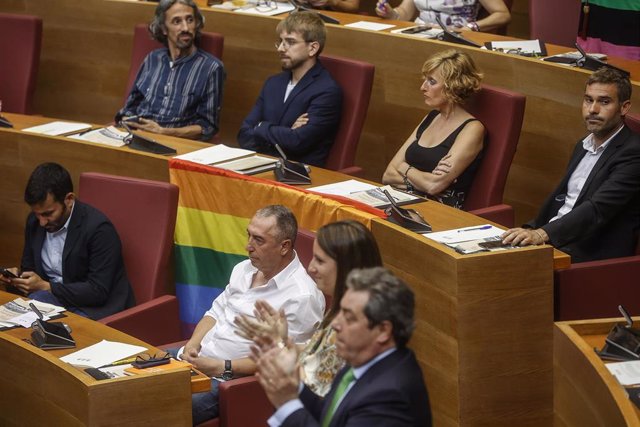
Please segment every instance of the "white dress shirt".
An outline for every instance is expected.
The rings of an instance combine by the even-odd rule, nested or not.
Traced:
[[[615,132],[603,143],[600,146],[596,147],[593,134],[588,135],[583,141],[583,148],[587,151],[571,175],[567,184],[567,192],[565,196],[565,200],[563,206],[559,209],[557,214],[549,222],[555,221],[570,212],[573,208],[581,192],[588,177],[604,151],[611,141],[622,130],[623,125]]]
[[[296,254],[294,260],[279,273],[262,286],[251,288],[252,278],[258,270],[250,264],[250,260],[245,260],[234,267],[227,287],[213,302],[211,309],[204,314],[217,320],[214,326],[202,339],[200,355],[221,360],[242,358],[249,355],[252,342],[236,334],[235,318],[241,314],[253,317],[254,305],[258,299],[265,300],[277,310],[283,308],[287,316],[289,337],[297,343],[303,343],[309,339],[323,318],[325,302],[323,296],[300,262]]]
[[[49,279],[50,283],[63,283],[63,271],[62,264],[63,252],[68,230],[69,223],[73,214],[74,203],[71,208],[71,213],[62,228],[54,232],[45,232],[45,239],[41,251],[41,255],[43,271]]]

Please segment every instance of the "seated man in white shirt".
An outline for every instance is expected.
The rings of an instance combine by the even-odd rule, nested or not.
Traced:
[[[249,358],[251,342],[235,333],[234,319],[241,314],[253,316],[254,304],[258,299],[266,301],[275,308],[284,310],[288,321],[289,335],[297,344],[309,339],[324,315],[324,298],[298,258],[293,248],[297,232],[297,220],[289,209],[280,205],[271,205],[257,211],[247,228],[248,238],[247,250],[249,258],[234,267],[227,288],[214,300],[211,308],[197,325],[191,338],[178,352],[178,356],[211,377],[221,376],[225,379],[253,374],[257,367]],[[199,424],[218,415],[218,382],[213,378],[211,392],[193,394],[193,424]]]
[[[573,262],[580,262],[633,255],[640,223],[640,136],[631,131],[622,120],[631,106],[631,85],[628,76],[614,69],[601,68],[590,76],[587,81],[582,106],[582,112],[587,130],[591,133],[577,144],[570,159],[567,172],[557,188],[549,196],[541,208],[537,218],[520,228],[513,228],[503,234],[503,243],[522,246],[548,243],[571,255]]]

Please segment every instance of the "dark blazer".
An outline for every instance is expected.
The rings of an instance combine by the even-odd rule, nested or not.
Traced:
[[[238,135],[238,143],[243,148],[278,157],[274,144],[278,143],[289,159],[323,167],[328,155],[340,122],[342,101],[342,90],[319,61],[303,77],[294,88],[285,102],[283,102],[287,86],[291,79],[291,71],[286,71],[271,77],[266,81],[252,110],[243,122]],[[307,112],[310,120],[306,125],[294,130],[290,128],[298,117]]]
[[[77,307],[93,319],[99,319],[131,307],[135,304],[134,295],[126,275],[122,256],[121,243],[114,227],[105,215],[91,206],[76,200],[68,229],[63,252],[63,284],[52,284],[51,292],[66,308]],[[50,280],[43,271],[41,253],[45,238],[45,229],[40,225],[32,212],[27,219],[25,231],[25,242],[21,266],[21,271],[34,271],[45,280]]]
[[[331,420],[330,427],[369,427],[373,426],[396,427],[426,427],[431,426],[431,415],[428,396],[424,383],[421,370],[412,351],[407,349],[398,349],[372,366],[362,377],[358,379],[346,395]],[[283,427],[304,426],[319,426],[327,411],[336,388],[348,368],[343,368],[335,378],[331,390],[324,400],[305,387],[299,396],[305,407],[294,412],[284,422]]]
[[[571,255],[573,262],[580,262],[634,255],[638,228],[640,227],[640,137],[625,126],[606,148],[590,173],[572,210],[561,218],[549,223],[564,203],[562,196],[566,194],[569,178],[586,153],[580,140],[575,148],[568,166],[566,174],[556,189],[544,203],[536,219],[526,225],[533,228],[542,228],[549,236],[551,245]]]

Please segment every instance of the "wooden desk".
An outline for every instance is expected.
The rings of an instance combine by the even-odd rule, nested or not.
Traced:
[[[582,426],[586,427],[609,426],[640,426],[640,411],[628,398],[624,389],[606,368],[604,363],[594,352],[594,348],[602,348],[606,336],[615,323],[625,323],[623,318],[560,322],[555,323],[553,340],[554,352],[554,426]]]
[[[47,1],[28,0],[13,0],[0,3],[1,11],[38,15],[44,19],[43,43],[35,102],[36,111],[41,114],[97,123],[108,122],[122,105],[130,61],[133,29],[135,24],[150,21],[155,5],[149,2],[93,0],[57,0],[54,8]],[[526,58],[463,47],[457,48],[470,53],[484,73],[486,83],[520,92],[528,98],[519,146],[507,181],[504,200],[515,208],[517,224],[533,218],[544,199],[556,186],[563,174],[576,141],[585,134],[580,111],[585,81],[589,72]],[[372,32],[328,24],[327,53],[370,62],[376,66],[373,90],[356,160],[364,168],[368,179],[378,181],[393,155],[426,113],[419,87],[421,65],[429,55],[453,45],[441,42],[422,40],[386,32]],[[225,141],[234,141],[241,122],[251,109],[266,78],[280,70],[272,42],[279,17],[265,17],[205,9],[206,30],[219,32],[225,35],[224,62],[227,73],[221,119],[221,135]],[[632,112],[640,112],[640,63],[636,61],[611,61],[631,71],[634,84]],[[378,18],[328,12],[340,19],[343,24],[357,20]],[[464,34],[478,41],[500,39],[494,35]]]
[[[421,364],[429,389],[436,426],[485,424],[497,425],[550,424],[552,416],[552,359],[551,348],[553,311],[552,288],[554,256],[551,246],[535,247],[494,253],[463,256],[448,248],[382,220],[373,220],[372,229],[380,247],[385,264],[408,282],[416,294],[416,331],[411,343]],[[16,177],[14,182],[0,187],[0,197],[14,205],[4,212],[13,219],[3,223],[6,231],[0,238],[0,252],[14,264],[19,257],[23,240],[21,232],[28,207],[21,201],[24,184],[33,167],[41,161],[58,161],[70,168],[74,179],[83,171],[89,170],[167,180],[167,157],[79,142],[71,139],[32,135],[13,130],[0,130],[0,159],[17,159],[5,167],[5,171]],[[470,214],[433,202],[415,205],[433,225],[435,231],[487,222]],[[350,178],[336,172],[313,168],[311,174],[314,186]],[[531,336],[535,336],[541,348],[531,352]],[[180,142],[158,137],[158,141],[177,147]],[[20,129],[22,115],[8,115]],[[185,195],[189,188],[181,188],[181,194]]]
[[[0,366],[0,425],[10,425],[92,426],[99,425],[146,425],[191,426],[191,377],[188,369],[99,381],[80,370],[59,360],[60,357],[105,339],[148,347],[152,353],[159,350],[139,340],[97,322],[67,312],[67,317],[60,319],[72,327],[72,335],[78,345],[76,349],[53,350],[43,351],[22,340],[30,337],[31,329],[20,328],[0,332],[0,352],[2,359]],[[15,299],[16,295],[0,292],[0,304]]]

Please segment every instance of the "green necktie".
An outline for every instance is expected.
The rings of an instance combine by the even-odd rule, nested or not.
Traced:
[[[344,375],[339,383],[331,401],[329,408],[324,419],[323,418],[322,427],[328,427],[340,401],[345,392],[351,383],[355,381],[355,377],[354,375],[353,368],[349,368]]]

